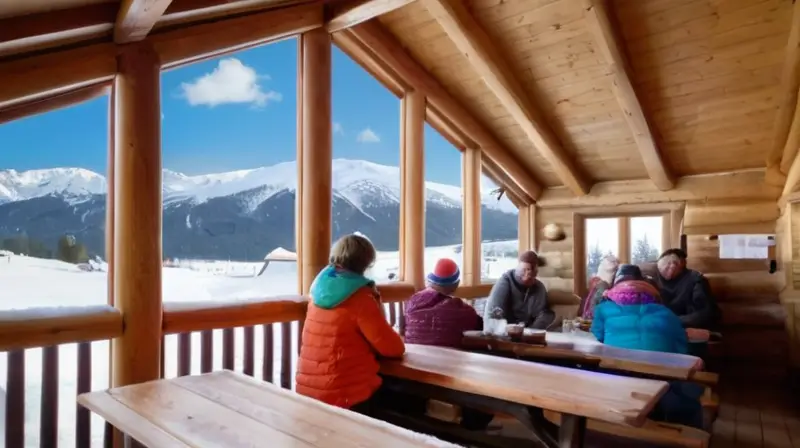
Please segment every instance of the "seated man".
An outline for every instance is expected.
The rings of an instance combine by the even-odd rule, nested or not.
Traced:
[[[708,329],[712,328],[719,318],[719,310],[710,288],[708,281],[701,273],[686,268],[686,252],[676,248],[665,251],[659,258],[657,263],[658,273],[656,280],[663,303],[679,317],[684,327]]]
[[[530,328],[541,329],[547,329],[555,319],[555,314],[549,309],[546,288],[536,277],[538,272],[539,260],[538,255],[532,251],[525,251],[519,257],[517,267],[504,273],[497,281],[491,290],[485,312],[486,317],[497,317],[504,318],[509,323],[521,323]]]

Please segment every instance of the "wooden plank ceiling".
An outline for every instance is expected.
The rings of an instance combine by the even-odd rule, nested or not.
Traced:
[[[754,170],[767,173],[764,180],[788,195],[800,179],[800,161],[793,166],[800,143],[800,114],[795,113],[800,75],[800,8],[788,0],[165,0],[32,0],[0,2],[0,60],[21,57],[30,52],[101,41],[125,43],[143,39],[151,32],[294,4],[328,4],[327,27],[338,44],[348,46],[350,55],[372,57],[372,61],[358,60],[372,72],[390,77],[404,71],[425,79],[382,79],[393,90],[421,86],[438,94],[431,102],[438,127],[456,128],[449,137],[483,146],[491,159],[487,169],[517,187],[510,190],[526,202],[539,196],[540,188],[564,186],[574,195],[585,195],[597,182],[646,180],[661,192],[675,189],[682,176]],[[366,40],[392,51],[402,48],[411,56],[378,54]],[[404,66],[393,68],[390,59]]]
[[[486,123],[499,139],[546,187],[569,185],[577,177],[589,182],[651,178],[660,189],[670,189],[673,177],[764,168],[773,143],[773,128],[781,94],[781,76],[792,19],[792,0],[620,0],[605,2],[570,0],[420,0],[384,15],[379,19],[411,55],[481,122]],[[491,57],[508,68],[507,75],[518,83],[535,115],[520,115],[518,105],[498,91],[497,82],[482,64],[480,51],[471,51],[463,39],[477,39],[473,23],[489,36]],[[539,120],[538,126],[555,135],[555,143],[544,145],[531,133],[528,118]],[[566,171],[551,154],[553,146],[573,163]],[[469,22],[455,27],[452,17],[467,13]]]

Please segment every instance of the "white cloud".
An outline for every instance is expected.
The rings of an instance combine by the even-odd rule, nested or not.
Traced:
[[[266,76],[259,76],[253,68],[245,65],[239,60],[235,58],[227,58],[219,61],[218,65],[213,71],[202,76],[190,83],[181,83],[182,94],[192,106],[203,105],[214,107],[221,104],[232,103],[249,103],[262,108],[269,102],[282,100],[282,95],[274,91],[264,91],[258,80],[270,79]]]
[[[366,128],[359,133],[356,139],[358,143],[376,143],[380,142],[380,138],[374,131],[369,128]]]
[[[344,135],[344,131],[342,125],[338,122],[333,122],[332,127],[333,134],[335,134]]]

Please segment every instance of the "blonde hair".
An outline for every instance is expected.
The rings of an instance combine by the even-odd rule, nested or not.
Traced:
[[[601,259],[600,263],[597,270],[596,276],[607,283],[612,285],[615,275],[620,263],[617,257],[611,255],[607,255]]]
[[[370,241],[366,238],[359,235],[352,234],[341,237],[334,245],[331,252],[330,261],[331,264],[359,274],[364,274],[369,267],[373,264],[376,258],[376,250]]]

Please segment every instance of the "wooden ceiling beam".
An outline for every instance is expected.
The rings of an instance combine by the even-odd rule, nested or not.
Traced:
[[[331,12],[330,18],[326,24],[328,31],[332,33],[343,30],[403,7],[415,1],[416,0],[354,0],[333,5]]]
[[[351,33],[344,31],[332,34],[332,39],[335,45],[369,73],[389,90],[399,98],[402,97],[405,91],[409,90],[409,86],[401,79],[401,77],[390,68],[367,47]]]
[[[308,4],[232,18],[199,25],[192,25],[152,34],[146,40],[152,42],[160,57],[162,68],[167,69],[286,38],[324,25],[322,4]],[[44,53],[0,61],[0,109],[21,103],[55,95],[112,79],[117,72],[116,57],[120,47],[112,43],[103,43],[51,51]]]
[[[584,0],[584,6],[587,20],[592,31],[599,49],[610,68],[614,78],[612,89],[635,139],[644,165],[651,180],[662,191],[674,188],[674,179],[664,163],[663,155],[657,145],[653,129],[648,121],[634,87],[631,76],[631,70],[620,43],[616,37],[609,14],[606,0]]]
[[[0,125],[11,121],[56,110],[88,101],[109,93],[111,83],[108,81],[97,84],[83,87],[46,98],[40,98],[18,104],[4,109],[0,109]]]
[[[773,140],[771,149],[766,160],[767,172],[767,183],[780,186],[789,181],[783,175],[789,172],[796,155],[800,141],[800,130],[796,129],[793,136],[790,132],[793,122],[798,120],[797,114],[798,100],[798,88],[800,88],[800,2],[795,1],[792,10],[792,21],[785,53],[781,82],[780,99],[773,129]]]
[[[398,41],[374,19],[355,26],[339,33],[352,33],[357,38],[388,66],[413,88],[422,91],[434,107],[443,114],[466,135],[479,145],[485,156],[493,160],[525,192],[527,203],[539,197],[542,187],[514,156],[473,116],[449,94],[443,86],[406,52]]]
[[[0,19],[0,45],[36,37],[40,39],[45,36],[56,35],[72,32],[79,29],[104,27],[111,28],[115,22],[118,9],[118,5],[114,3],[98,3],[65,10],[50,11],[22,16]]]
[[[122,0],[119,6],[114,33],[114,42],[118,44],[127,43],[144,40],[150,32],[169,6],[172,0]]]
[[[764,169],[689,176],[677,178],[674,190],[662,191],[657,189],[650,180],[636,180],[599,182],[594,185],[589,195],[575,198],[565,187],[549,188],[545,190],[536,205],[541,207],[602,207],[614,212],[614,207],[620,207],[632,204],[649,204],[684,201],[729,200],[745,201],[750,200],[777,200],[781,194],[781,188],[765,184],[764,179]]]
[[[117,72],[116,57],[117,49],[113,43],[104,43],[41,54],[0,62],[0,110],[14,105],[67,92],[78,88],[111,80]]]
[[[269,10],[222,20],[153,33],[149,37],[160,56],[163,69],[170,69],[183,65],[197,62],[229,53],[243,50],[297,35],[324,25],[323,8],[322,4],[306,4],[273,10]]]
[[[531,142],[549,163],[560,180],[577,195],[586,195],[590,188],[590,182],[578,169],[575,163],[569,156],[552,130],[547,125],[542,115],[528,96],[521,82],[514,76],[510,65],[503,59],[487,34],[460,0],[420,0],[443,28],[455,45],[470,62],[475,70],[525,132]]]

